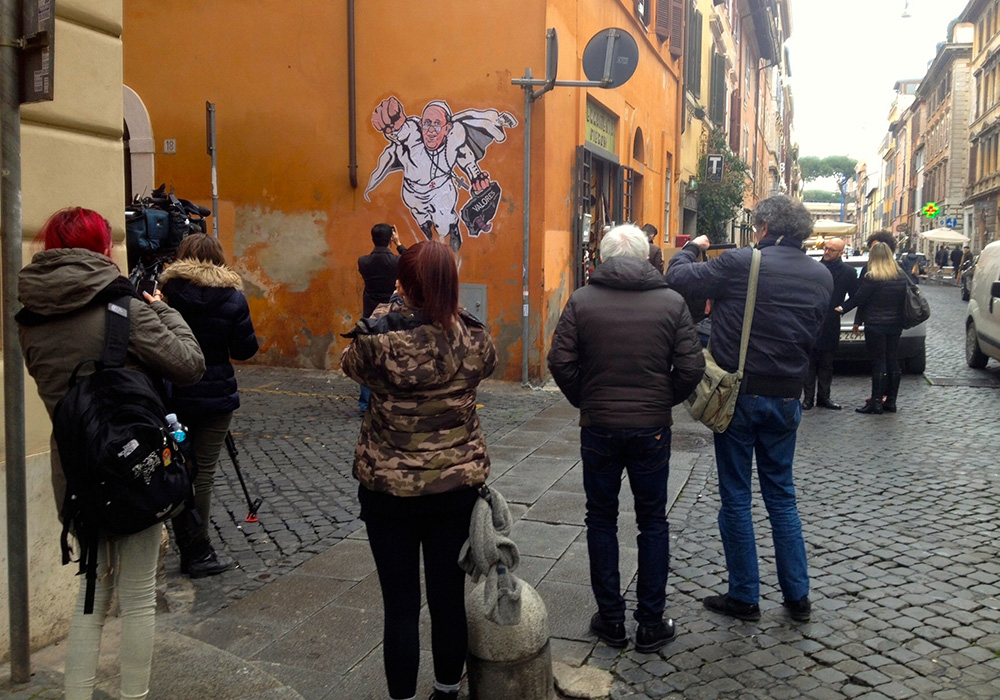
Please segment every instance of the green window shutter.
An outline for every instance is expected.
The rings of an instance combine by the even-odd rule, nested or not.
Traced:
[[[725,116],[726,84],[725,78],[726,66],[725,57],[720,54],[713,54],[711,72],[709,115],[711,120],[719,127],[724,126]]]

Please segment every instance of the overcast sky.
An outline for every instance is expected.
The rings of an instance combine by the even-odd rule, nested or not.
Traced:
[[[788,41],[794,106],[794,138],[800,145],[800,156],[848,155],[856,159],[870,161],[875,158],[888,124],[887,119],[894,95],[893,84],[899,79],[922,78],[935,54],[937,43],[947,40],[947,24],[965,9],[968,0],[908,0],[909,18],[902,18],[906,0],[841,0],[831,3],[814,0],[790,0],[792,33]]]

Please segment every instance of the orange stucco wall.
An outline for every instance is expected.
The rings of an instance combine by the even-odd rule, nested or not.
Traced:
[[[490,232],[473,239],[462,229],[461,282],[487,286],[488,319],[501,356],[500,376],[513,380],[521,377],[522,237],[524,93],[510,82],[530,66],[536,76],[544,75],[545,27],[557,26],[560,33],[560,78],[583,78],[579,63],[587,37],[608,26],[623,26],[640,40],[639,70],[629,85],[598,97],[619,116],[620,162],[630,166],[633,128],[640,123],[648,143],[643,183],[646,218],[663,229],[663,152],[676,150],[676,78],[670,79],[666,50],[631,17],[632,3],[562,0],[505,7],[489,3],[446,3],[427,10],[406,0],[356,4],[358,188],[350,187],[348,164],[347,1],[232,0],[212,3],[133,1],[125,5],[124,77],[147,106],[157,147],[156,180],[173,186],[179,195],[205,203],[210,197],[210,161],[205,149],[205,100],[216,103],[220,194],[226,216],[220,217],[221,238],[243,278],[262,345],[259,361],[290,366],[337,367],[344,333],[360,315],[362,283],[355,260],[371,250],[370,227],[383,220],[395,224],[405,245],[425,238],[402,197],[403,173],[392,172],[364,199],[366,186],[389,140],[372,126],[372,112],[385,99],[396,96],[407,114],[418,116],[428,102],[444,99],[453,111],[493,109],[513,115],[518,125],[505,129],[506,140],[489,144],[478,166],[502,187],[502,198]],[[533,109],[530,287],[531,300],[530,375],[535,380],[544,374],[544,356],[555,321],[573,285],[571,237],[575,148],[583,142],[585,89],[557,88],[536,102]],[[163,154],[163,139],[176,139],[177,154]],[[460,190],[457,208],[464,206],[470,193]]]
[[[544,181],[532,186],[545,191],[544,249],[540,251],[544,265],[544,303],[536,321],[543,338],[549,339],[574,285],[572,221],[576,215],[575,185],[576,147],[584,143],[586,104],[589,98],[618,117],[615,153],[621,165],[633,168],[642,176],[635,223],[653,223],[659,231],[656,243],[667,246],[680,227],[679,170],[679,125],[680,63],[670,58],[667,44],[661,43],[652,27],[644,27],[635,16],[633,2],[580,2],[576,0],[549,0],[545,26],[557,28],[560,48],[559,73],[560,80],[586,80],[581,63],[588,39],[607,27],[625,28],[637,41],[639,57],[635,74],[625,85],[615,89],[557,87],[536,103],[535,113],[544,117],[545,159]],[[666,169],[671,170],[671,221],[665,221]],[[642,161],[632,158],[636,130],[641,129],[644,155]],[[533,167],[533,183],[540,175]]]

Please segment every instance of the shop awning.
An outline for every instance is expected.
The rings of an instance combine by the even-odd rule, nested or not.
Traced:
[[[813,231],[814,235],[838,235],[853,234],[857,232],[857,228],[856,224],[825,219],[821,219],[814,222]]]
[[[969,242],[969,237],[964,235],[953,229],[945,228],[938,228],[928,231],[919,233],[919,236],[925,240],[941,243],[952,244],[963,244]]]

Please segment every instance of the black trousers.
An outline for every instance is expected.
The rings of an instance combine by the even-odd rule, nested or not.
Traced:
[[[821,403],[828,402],[830,399],[833,371],[834,350],[820,350],[814,349],[811,354],[809,368],[805,386],[805,400]]]
[[[869,325],[865,326],[865,339],[866,347],[872,367],[872,374],[898,374],[902,371],[898,358],[898,349],[902,330],[900,326]]]
[[[409,698],[415,696],[419,662],[419,619],[421,603],[420,578],[420,554],[422,549],[428,606],[431,619],[431,644],[436,681],[450,686],[460,682],[467,651],[468,640],[464,593],[465,572],[457,564],[461,548],[468,536],[472,509],[478,496],[474,488],[434,495],[403,498],[375,492],[360,486],[361,516],[366,523],[369,543],[375,560],[383,598],[384,614],[383,657],[390,698]]]

